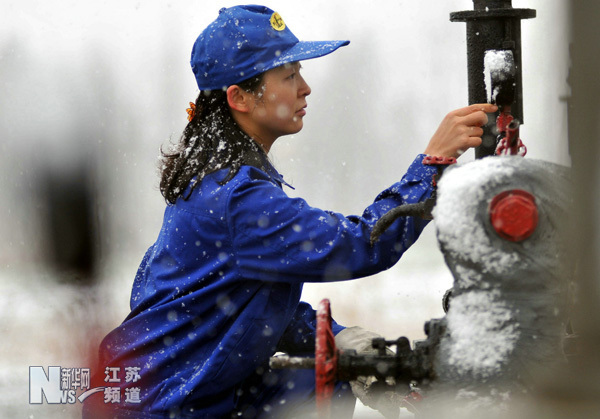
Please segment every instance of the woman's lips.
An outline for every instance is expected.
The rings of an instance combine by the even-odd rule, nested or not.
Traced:
[[[306,114],[306,110],[304,109],[308,106],[305,105],[305,106],[301,108],[297,111],[296,110],[296,115],[301,116],[307,115]]]

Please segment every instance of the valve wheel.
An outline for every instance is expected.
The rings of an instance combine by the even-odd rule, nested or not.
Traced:
[[[335,345],[335,337],[332,330],[332,322],[330,304],[329,299],[323,299],[319,304],[316,314],[317,320],[315,349],[316,401],[317,411],[320,418],[330,418],[331,400],[333,395],[337,373],[338,352]]]

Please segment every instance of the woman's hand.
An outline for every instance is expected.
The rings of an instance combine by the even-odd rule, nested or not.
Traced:
[[[458,157],[468,149],[472,147],[476,147],[480,145],[482,141],[481,137],[483,133],[482,126],[489,122],[486,113],[493,113],[499,108],[495,105],[487,104],[475,104],[452,111],[443,119],[440,125],[430,141],[424,153],[432,156],[447,157]]]

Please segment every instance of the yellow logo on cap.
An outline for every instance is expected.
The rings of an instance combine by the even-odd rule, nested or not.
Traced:
[[[281,17],[277,12],[274,12],[271,17],[270,20],[271,25],[275,30],[280,31],[282,31],[286,28],[285,23]]]

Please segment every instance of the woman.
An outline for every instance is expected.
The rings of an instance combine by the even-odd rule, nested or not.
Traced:
[[[143,258],[133,285],[130,316],[102,341],[100,361],[106,390],[104,400],[91,405],[86,401],[85,414],[99,418],[101,410],[113,408],[119,417],[280,417],[297,414],[307,407],[314,410],[314,371],[270,371],[267,360],[277,351],[305,355],[314,352],[315,311],[300,299],[303,283],[352,279],[370,275],[391,267],[417,238],[427,222],[408,217],[395,222],[373,247],[368,240],[375,221],[393,206],[427,199],[433,190],[432,177],[438,169],[421,164],[424,154],[417,157],[402,180],[381,193],[360,217],[348,217],[311,207],[302,199],[288,197],[281,187],[286,184],[266,156],[277,137],[301,131],[310,88],[300,74],[300,61],[325,55],[350,42],[299,42],[278,14],[263,6],[238,6],[221,10],[218,18],[201,33],[193,47],[191,63],[200,91],[177,149],[163,155],[161,190],[168,204],[160,234]],[[477,105],[455,111],[445,118],[424,153],[437,156],[457,156],[462,151],[479,144],[486,113],[496,110],[490,105]],[[355,400],[345,382],[336,387],[336,417],[351,417]],[[365,333],[333,324],[334,334],[371,337]],[[122,395],[118,402],[110,393]]]

